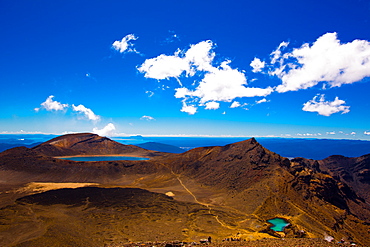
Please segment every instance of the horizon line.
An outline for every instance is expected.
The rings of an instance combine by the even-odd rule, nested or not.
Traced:
[[[211,135],[189,134],[134,134],[118,133],[114,133],[111,135],[101,135],[109,138],[128,137],[133,137],[137,136],[146,137],[180,137],[178,138],[185,137],[192,137],[197,138],[195,137],[212,138],[270,138],[275,138],[296,139],[317,139],[340,140],[349,140],[370,141],[370,140],[366,139],[356,138],[332,137],[326,137],[314,135],[301,135],[297,136],[289,135],[247,135]],[[27,132],[29,131],[18,131],[14,132],[2,131],[0,135],[15,135],[19,134],[30,135],[55,135],[60,136],[69,134],[86,133],[97,134],[92,132],[74,132],[52,133],[47,133],[39,131]]]

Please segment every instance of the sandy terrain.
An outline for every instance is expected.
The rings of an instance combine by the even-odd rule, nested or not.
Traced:
[[[97,186],[100,184],[94,183],[56,183],[48,182],[50,183],[42,182],[30,182],[32,183],[28,183],[25,187],[20,188],[15,192],[21,193],[28,192],[32,192],[39,193],[47,191],[52,190],[67,188],[76,188],[90,186]]]

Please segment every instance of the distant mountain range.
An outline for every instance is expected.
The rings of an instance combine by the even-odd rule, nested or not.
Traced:
[[[38,143],[26,144],[25,145],[20,143],[19,144],[5,143],[0,143],[0,152],[16,147],[25,146],[23,147],[31,148],[40,144],[42,143],[36,142]]]
[[[336,155],[320,160],[301,158],[289,159],[267,149],[254,138],[222,146],[199,147],[179,154],[147,150],[137,146],[121,144],[105,137],[87,133],[80,133],[57,137],[32,148],[18,147],[0,153],[0,204],[1,246],[25,245],[30,246],[51,245],[94,246],[115,245],[133,241],[175,240],[194,241],[211,236],[214,241],[229,238],[236,238],[250,240],[276,238],[301,238],[303,244],[305,239],[330,237],[370,247],[370,154],[352,158]],[[151,158],[144,161],[108,161],[82,162],[59,159],[55,156],[72,155],[133,155]],[[277,217],[283,218],[291,224],[281,232],[272,231],[267,220]]]
[[[144,143],[136,145],[138,146],[145,149],[158,151],[162,152],[175,153],[182,153],[186,151],[186,150],[183,149],[175,146],[161,143],[155,142],[146,142]]]
[[[286,138],[265,138],[261,137],[256,139],[266,148],[285,157],[301,157],[318,160],[326,158],[332,155],[342,155],[348,157],[358,157],[370,153],[370,141],[354,140],[324,139],[308,139]],[[128,145],[135,145],[150,150],[162,152],[177,153],[181,153],[197,147],[212,146],[221,146],[236,142],[242,141],[249,138],[233,137],[153,137],[131,136],[133,137],[115,138],[117,142]],[[31,148],[58,136],[52,135],[0,135],[0,152],[14,147],[23,146]]]

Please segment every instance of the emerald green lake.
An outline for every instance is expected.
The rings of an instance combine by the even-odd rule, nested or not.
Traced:
[[[150,160],[147,158],[138,157],[122,156],[81,156],[82,157],[78,156],[74,157],[60,158],[62,159],[76,161],[110,161],[127,160]]]
[[[286,226],[287,226],[291,223],[289,223],[285,220],[281,218],[276,218],[272,219],[266,221],[270,223],[273,225],[269,228],[272,229],[274,231],[278,232],[282,232]]]

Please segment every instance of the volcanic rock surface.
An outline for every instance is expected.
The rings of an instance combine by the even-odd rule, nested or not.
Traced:
[[[266,238],[300,238],[304,239],[332,237],[337,240],[343,239],[370,247],[370,199],[369,195],[370,173],[370,155],[353,158],[332,156],[320,161],[298,158],[290,160],[264,148],[254,138],[221,147],[209,147],[197,148],[181,154],[170,154],[151,151],[130,145],[124,145],[93,134],[84,133],[61,136],[32,148],[19,147],[0,153],[0,246],[36,246],[54,244],[54,246],[96,246],[121,244],[130,241],[184,240],[195,241],[210,236],[216,241],[231,237],[248,240],[256,240]],[[152,158],[145,161],[116,161],[78,162],[59,159],[54,157],[77,155],[134,155]],[[291,224],[282,232],[273,232],[266,220],[276,217],[285,218]]]

